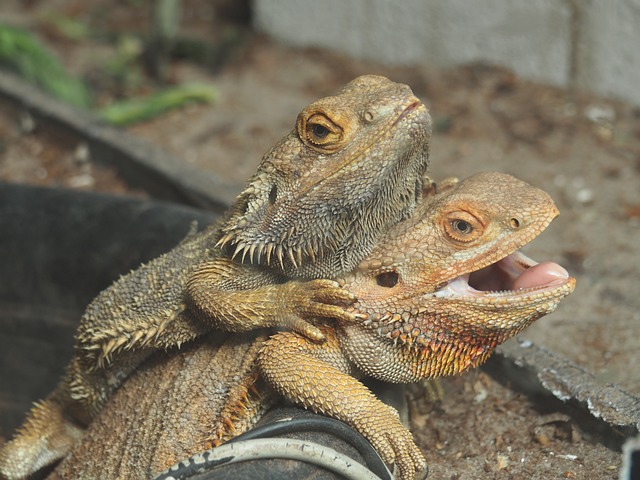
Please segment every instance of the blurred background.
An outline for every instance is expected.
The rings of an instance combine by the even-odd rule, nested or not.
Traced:
[[[6,93],[16,81],[32,84],[90,118],[99,118],[162,152],[212,185],[223,185],[217,193],[223,202],[231,202],[268,148],[292,128],[299,111],[312,100],[330,94],[359,74],[374,73],[408,84],[429,107],[434,120],[430,174],[435,179],[493,169],[510,173],[550,192],[562,214],[525,252],[535,259],[558,261],[578,278],[577,289],[554,314],[537,322],[521,336],[565,357],[592,373],[601,384],[615,383],[637,396],[640,392],[640,295],[640,88],[640,3],[636,0],[602,2],[481,0],[476,2],[421,0],[345,0],[341,1],[245,0],[3,0],[0,10],[0,80],[0,113],[0,180],[147,197],[155,194],[142,182],[130,181],[117,165],[100,157],[83,136],[52,131]],[[472,377],[470,398],[484,388],[484,377]],[[615,476],[616,465],[605,467]]]

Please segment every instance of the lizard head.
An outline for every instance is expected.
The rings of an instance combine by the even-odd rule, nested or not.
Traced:
[[[391,230],[351,277],[345,279],[346,287],[359,298],[354,308],[368,318],[361,324],[344,326],[347,348],[355,357],[367,357],[365,362],[353,359],[356,364],[371,369],[371,355],[359,348],[357,339],[373,330],[389,350],[395,350],[393,363],[400,364],[391,375],[383,367],[389,360],[378,354],[377,369],[369,374],[391,381],[426,378],[457,373],[483,363],[498,345],[521,331],[537,319],[553,311],[561,300],[573,291],[576,282],[562,267],[552,262],[537,263],[517,251],[540,234],[559,213],[548,194],[506,174],[482,172],[424,200],[413,217]]]
[[[335,95],[321,99],[304,108],[298,116],[295,129],[272,148],[264,157],[256,174],[242,193],[223,227],[219,244],[229,248],[233,255],[252,263],[270,266],[292,277],[320,277],[350,271],[370,251],[385,230],[410,215],[420,199],[423,179],[428,163],[428,149],[431,131],[431,118],[426,108],[413,94],[408,86],[392,82],[383,77],[369,75],[356,78]]]

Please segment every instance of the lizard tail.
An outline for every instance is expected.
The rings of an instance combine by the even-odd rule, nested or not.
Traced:
[[[82,436],[84,431],[82,427],[75,423],[64,413],[65,409],[64,396],[57,395],[58,391],[54,391],[49,398],[35,404],[27,416],[23,424],[16,432],[15,437],[0,449],[0,475],[10,480],[25,478],[45,466],[65,456],[70,449]]]

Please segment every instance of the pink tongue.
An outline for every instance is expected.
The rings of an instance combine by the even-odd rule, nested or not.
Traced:
[[[513,290],[537,287],[543,286],[555,280],[562,279],[567,279],[569,276],[568,272],[561,266],[553,262],[545,261],[529,268],[522,273],[519,277],[515,279],[513,286]]]

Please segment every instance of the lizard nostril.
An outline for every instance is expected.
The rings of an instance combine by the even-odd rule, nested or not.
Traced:
[[[376,276],[376,281],[378,285],[382,287],[391,288],[395,286],[398,282],[399,278],[398,273],[393,271],[385,272],[380,274]]]
[[[522,222],[520,219],[516,217],[512,217],[509,221],[510,226],[514,229],[519,229],[522,223]]]

